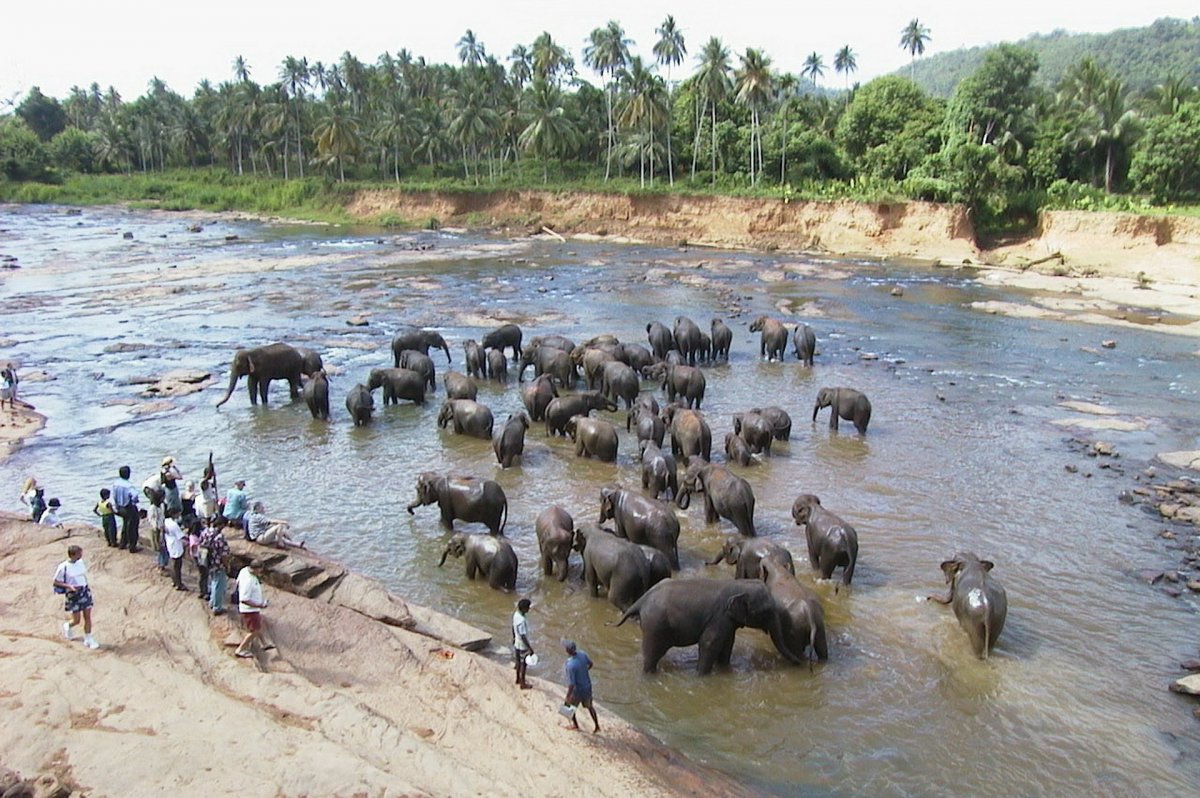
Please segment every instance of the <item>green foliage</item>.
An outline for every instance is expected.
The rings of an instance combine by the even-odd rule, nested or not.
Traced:
[[[1023,170],[1006,163],[999,149],[990,145],[977,143],[960,134],[914,171],[904,185],[905,191],[918,198],[966,204],[975,215],[977,224],[984,226],[994,225],[1008,211],[1008,198],[1022,182]]]
[[[1182,104],[1174,115],[1156,117],[1147,123],[1144,135],[1131,163],[1130,177],[1137,190],[1150,194],[1158,204],[1186,200],[1200,200],[1200,100]]]
[[[94,173],[98,171],[95,153],[96,147],[95,138],[90,134],[73,126],[68,127],[57,135],[50,141],[48,149],[49,157],[57,168],[70,172]]]
[[[1033,86],[1033,80],[1038,70],[1038,56],[1030,50],[1003,43],[986,54],[979,68],[959,84],[947,108],[946,127],[949,134],[964,133],[972,140],[982,144],[995,143],[1021,154],[1031,143],[1032,121],[1031,111],[1037,98]]]
[[[1046,191],[1044,208],[1058,210],[1109,211],[1144,213],[1150,209],[1149,203],[1139,198],[1107,193],[1103,189],[1083,183],[1073,182],[1065,180],[1058,180],[1051,184]]]
[[[835,139],[855,167],[870,179],[900,180],[938,146],[936,132],[941,120],[940,108],[910,81],[904,78],[889,76],[872,81],[857,91],[838,123]]]
[[[65,111],[57,100],[46,96],[35,85],[17,108],[16,112],[43,143],[48,142],[65,128],[67,123]]]
[[[15,181],[47,181],[53,176],[49,170],[50,160],[46,148],[37,136],[21,118],[17,117],[0,118],[0,176]]]

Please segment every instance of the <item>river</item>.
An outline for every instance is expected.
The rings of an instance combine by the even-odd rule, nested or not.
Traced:
[[[460,471],[498,479],[510,499],[508,533],[520,558],[518,593],[530,596],[539,674],[560,680],[562,655],[554,641],[569,634],[591,655],[602,716],[612,711],[764,793],[786,795],[1167,795],[1200,791],[1200,731],[1188,700],[1166,692],[1181,660],[1196,655],[1196,599],[1169,597],[1136,575],[1174,562],[1157,519],[1117,500],[1158,451],[1195,448],[1200,386],[1194,340],[1144,330],[1018,319],[973,310],[971,301],[1027,301],[1023,293],[979,284],[970,270],[594,242],[505,239],[448,231],[410,233],[294,226],[137,210],[0,207],[0,253],[16,256],[22,268],[0,275],[1,354],[53,379],[22,382],[23,395],[48,417],[46,428],[3,465],[3,506],[16,510],[19,481],[32,473],[80,520],[123,462],[142,480],[170,453],[194,479],[212,451],[224,490],[237,476],[318,551],[384,581],[400,594],[482,626],[506,642],[514,597],[465,581],[459,561],[436,567],[445,539],[433,507],[405,513],[419,471]],[[579,341],[606,331],[645,344],[645,323],[685,314],[707,329],[710,317],[725,317],[736,334],[730,363],[707,368],[706,412],[718,451],[733,412],[775,403],[793,415],[792,439],[743,473],[756,490],[758,532],[787,545],[823,602],[830,631],[830,661],[811,670],[785,664],[761,632],[741,631],[730,670],[702,678],[694,674],[695,650],[674,649],[656,675],[641,675],[638,627],[610,628],[618,611],[582,590],[576,563],[565,585],[537,574],[533,519],[551,502],[594,522],[601,485],[639,483],[623,413],[608,414],[623,431],[617,465],[576,460],[567,441],[530,429],[523,467],[501,472],[487,443],[436,429],[437,404],[378,408],[374,424],[355,430],[341,405],[345,392],[374,366],[391,366],[390,335],[402,325],[433,326],[444,334],[462,371],[462,341],[510,319],[531,334],[560,333]],[[318,423],[276,383],[269,408],[250,407],[243,384],[219,411],[233,349],[278,340],[317,348],[332,373],[334,421]],[[950,609],[920,599],[945,589],[939,563],[961,549],[992,560],[1010,599],[1007,625],[990,661],[974,660]],[[853,586],[840,591],[813,581],[789,506],[804,491],[858,527],[861,549]],[[810,322],[819,336],[816,366],[762,362],[748,322],[763,313]],[[133,415],[134,378],[177,368],[211,370],[217,382],[155,414]],[[869,395],[875,411],[866,437],[810,421],[816,390],[823,385],[853,385]],[[705,526],[699,501],[680,515],[683,575],[729,578],[730,567],[703,565],[733,530],[727,522]],[[1146,426],[1130,432],[1079,432],[1051,422],[1083,416],[1058,405],[1071,399],[1103,404]],[[501,421],[521,406],[514,373],[508,386],[483,385],[479,396]],[[1074,439],[1113,441],[1120,458],[1088,458]]]

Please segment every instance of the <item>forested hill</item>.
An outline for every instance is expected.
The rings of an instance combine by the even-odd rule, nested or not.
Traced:
[[[1146,91],[1171,76],[1185,78],[1188,85],[1200,85],[1200,16],[1191,21],[1163,18],[1146,27],[1121,29],[1105,34],[1074,34],[1063,31],[1034,35],[1020,41],[1019,45],[1036,53],[1040,63],[1037,82],[1053,88],[1068,69],[1085,57],[1090,57],[1136,92]],[[917,60],[915,67],[915,81],[922,89],[936,96],[949,97],[962,79],[974,72],[991,46],[952,51]],[[895,74],[907,77],[911,74],[906,66]]]

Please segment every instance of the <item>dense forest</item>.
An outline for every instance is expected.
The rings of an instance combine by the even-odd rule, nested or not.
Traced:
[[[669,16],[642,53],[616,20],[595,29],[577,57],[547,32],[501,58],[468,29],[458,42],[459,65],[429,64],[404,50],[365,62],[348,52],[331,65],[288,55],[279,65],[250,65],[238,56],[227,80],[201,82],[188,98],[154,77],[143,95],[131,100],[93,83],[58,100],[32,88],[12,113],[0,118],[0,197],[22,197],[3,184],[58,183],[77,173],[145,174],[201,168],[292,183],[368,181],[475,188],[545,185],[631,190],[744,192],[789,198],[902,197],[966,203],[984,230],[1029,223],[1041,206],[1131,208],[1200,200],[1200,48],[1173,55],[1167,71],[1140,64],[1136,85],[1109,44],[1078,48],[1050,77],[1037,47],[1058,35],[989,48],[944,98],[921,89],[922,55],[933,33],[916,19],[898,33],[898,45],[912,56],[911,72],[853,84],[858,59],[850,43],[826,58],[814,51],[798,76],[773,70],[771,55],[752,47],[735,54],[714,36],[696,47]],[[1182,39],[1195,42],[1200,23],[1162,21],[1137,33],[1140,40],[1161,40],[1163,53]],[[826,76],[843,85],[839,91],[820,90]]]

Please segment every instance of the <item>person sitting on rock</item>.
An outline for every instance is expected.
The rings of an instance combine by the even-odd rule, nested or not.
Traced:
[[[271,519],[265,515],[265,506],[263,502],[255,501],[247,518],[247,535],[250,540],[259,544],[283,547],[304,547],[304,541],[297,542],[288,535],[289,522],[279,519]]]
[[[45,511],[41,516],[38,522],[41,525],[61,528],[63,525],[58,514],[61,504],[59,498],[51,498]]]

